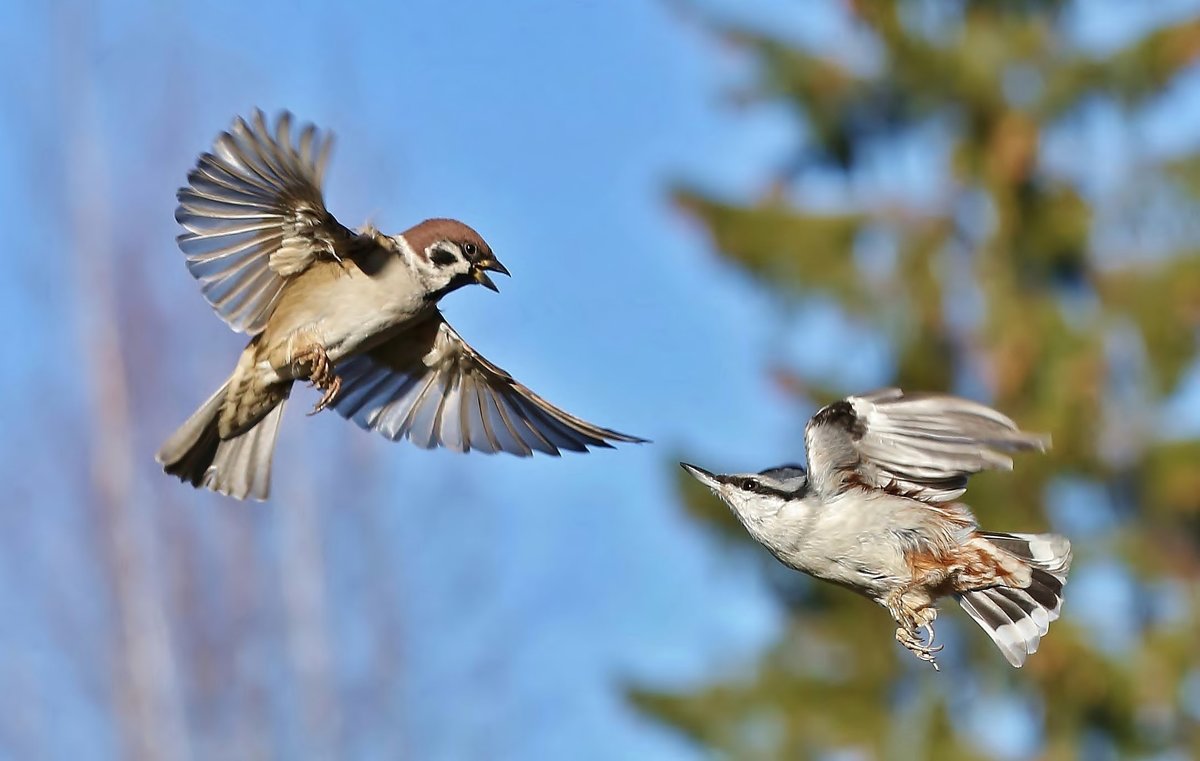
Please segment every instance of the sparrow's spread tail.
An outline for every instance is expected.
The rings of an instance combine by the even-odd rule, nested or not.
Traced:
[[[981,533],[977,535],[1030,568],[1029,586],[1020,587],[999,585],[958,595],[959,604],[990,636],[1012,666],[1020,667],[1028,656],[1037,651],[1040,638],[1046,634],[1050,623],[1058,618],[1063,598],[1063,589],[1071,560],[1071,545],[1064,536],[1052,535]]]
[[[156,455],[156,460],[163,465],[165,472],[197,487],[201,486],[238,499],[249,498],[263,500],[268,496],[273,451],[287,395],[257,422],[243,433],[223,440],[219,432],[220,412],[231,384],[228,380],[167,440]]]

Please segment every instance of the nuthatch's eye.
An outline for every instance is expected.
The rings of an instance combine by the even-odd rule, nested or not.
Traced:
[[[761,493],[763,489],[762,483],[756,479],[748,478],[744,483],[744,488],[749,491],[755,493]]]

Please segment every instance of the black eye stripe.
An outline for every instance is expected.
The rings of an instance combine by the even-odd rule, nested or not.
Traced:
[[[430,255],[430,259],[435,266],[443,267],[448,266],[456,262],[457,258],[454,253],[443,248],[435,248]]]
[[[748,477],[737,478],[734,482],[735,485],[744,490],[759,493],[763,488],[762,483],[756,479]]]

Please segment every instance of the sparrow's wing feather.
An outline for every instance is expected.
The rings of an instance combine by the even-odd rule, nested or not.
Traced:
[[[525,457],[537,451],[556,456],[563,450],[586,452],[589,447],[610,447],[612,442],[643,442],[638,438],[588,423],[546,402],[472,349],[438,314],[365,354],[353,356],[340,362],[335,369],[342,379],[341,389],[333,404],[339,413],[368,430],[376,430],[391,440],[407,438],[422,448],[445,447],[457,451],[506,452]]]
[[[1011,470],[1013,463],[1009,453],[1028,450],[1045,451],[1049,437],[1021,432],[1011,419],[984,405],[954,396],[906,394],[898,389],[886,389],[865,395],[851,396],[820,409],[807,424],[805,435],[810,481],[821,494],[834,495],[852,482],[879,488],[893,488],[932,503],[955,501],[965,490],[968,476],[989,469]]]
[[[179,190],[176,220],[187,230],[177,238],[192,274],[200,281],[203,293],[216,312],[235,330],[255,335],[263,329],[286,282],[320,257],[337,258],[355,236],[326,210],[320,189],[333,137],[306,123],[300,130],[298,145],[293,143],[290,113],[281,113],[272,134],[261,111],[257,111],[249,123],[240,118],[216,139],[212,152],[201,155],[188,177],[188,185]]]

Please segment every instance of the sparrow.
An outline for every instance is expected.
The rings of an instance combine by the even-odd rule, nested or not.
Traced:
[[[1020,668],[1059,615],[1072,554],[1068,539],[1052,534],[982,532],[969,508],[961,502],[969,475],[986,470],[1012,470],[1011,452],[1046,450],[1049,437],[1021,432],[1010,418],[982,404],[953,396],[905,393],[893,388],[843,399],[818,410],[805,427],[808,468],[787,464],[755,473],[718,475],[686,462],[680,466],[720,497],[752,537],[788,567],[857,592],[885,607],[898,626],[895,639],[937,670],[934,623],[938,599],[950,595],[984,629],[1012,666]]]
[[[165,443],[155,457],[168,475],[237,498],[268,498],[272,455],[284,407],[295,381],[306,381],[324,392],[311,415],[327,407],[392,441],[406,438],[420,447],[528,456],[537,451],[552,455],[645,440],[589,423],[548,403],[474,350],[447,322],[437,306],[444,296],[470,283],[498,291],[488,272],[509,274],[479,233],[456,219],[428,219],[397,235],[386,235],[369,225],[355,231],[342,226],[325,207],[322,184],[333,136],[305,123],[293,138],[291,113],[281,112],[271,129],[260,110],[248,121],[239,117],[198,160],[177,196],[176,219],[185,231],[177,240],[206,300],[231,329],[251,336],[230,376]]]

